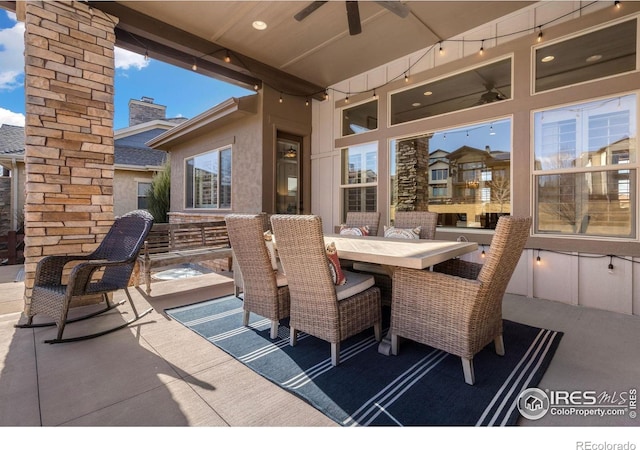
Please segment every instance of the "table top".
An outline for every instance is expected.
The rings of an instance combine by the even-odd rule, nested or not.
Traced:
[[[365,237],[357,236],[350,236],[327,234],[324,238],[326,245],[334,241],[339,258],[355,261],[419,269],[424,269],[444,261],[475,251],[478,247],[476,242],[459,242],[455,241],[394,239],[370,236]]]

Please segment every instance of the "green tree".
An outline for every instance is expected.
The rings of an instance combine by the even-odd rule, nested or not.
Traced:
[[[147,195],[148,197],[148,210],[153,216],[156,223],[168,223],[168,213],[170,210],[170,181],[171,177],[170,172],[170,164],[168,161],[161,170],[153,177],[152,182]]]

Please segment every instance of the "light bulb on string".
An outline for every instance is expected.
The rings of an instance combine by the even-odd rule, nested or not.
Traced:
[[[410,82],[409,81],[409,78],[407,73],[405,71],[404,78],[406,83]]]
[[[283,103],[283,99],[282,94],[281,92],[279,99],[279,103]]]
[[[484,245],[482,245],[481,258],[485,258],[486,256],[485,249]]]
[[[231,58],[229,52],[230,51],[227,51],[225,57],[224,56],[224,60],[226,63],[230,63],[231,62]]]
[[[540,249],[538,249],[538,253],[536,259],[536,264],[539,265],[541,264]]]
[[[481,46],[479,52],[480,55],[483,55],[484,53],[484,40],[481,41]]]
[[[622,3],[618,0],[615,0],[614,2],[614,6],[618,9],[620,9],[621,5],[620,3]]]
[[[539,32],[537,36],[537,42],[541,42],[542,40],[543,34],[541,30],[541,27],[539,27]]]
[[[309,99],[307,99],[309,98],[305,99],[305,106],[309,106]]]
[[[444,50],[442,46],[442,41],[440,41],[439,44],[439,53],[440,55],[444,55]]]
[[[608,266],[608,271],[611,275],[613,273],[614,267],[612,262],[613,260],[613,255],[609,255],[610,257],[610,262]]]
[[[193,60],[192,70],[195,71],[197,71],[198,68],[195,57]]]
[[[145,51],[144,58],[145,61],[148,61],[149,60],[149,56],[148,51]]]
[[[325,90],[324,95],[324,99],[327,100],[329,99],[329,95],[328,90]]]

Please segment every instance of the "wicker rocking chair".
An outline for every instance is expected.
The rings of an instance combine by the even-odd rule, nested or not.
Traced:
[[[131,212],[116,219],[104,239],[95,251],[86,255],[55,255],[44,257],[37,265],[29,312],[26,323],[15,325],[19,328],[43,327],[57,325],[58,333],[55,339],[45,340],[45,343],[57,343],[77,341],[94,338],[126,327],[153,310],[150,308],[139,314],[128,291],[128,284],[139,252],[153,223],[153,218],[148,212],[140,210]],[[112,309],[125,302],[125,300],[113,304],[107,294],[124,289],[134,314],[132,319],[118,326],[93,334],[63,339],[63,334],[66,324],[94,317]],[[67,318],[72,297],[101,294],[106,304],[104,308],[84,316],[71,319]],[[70,271],[67,284],[62,284],[64,267],[71,262],[80,262]],[[53,322],[33,324],[33,316],[41,314],[54,318]],[[99,270],[102,276],[94,276]]]

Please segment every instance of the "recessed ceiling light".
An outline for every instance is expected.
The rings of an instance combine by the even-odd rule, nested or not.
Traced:
[[[598,61],[599,60],[602,58],[602,55],[598,54],[590,56],[587,59],[586,57],[586,62],[590,62],[589,63]]]
[[[257,30],[264,30],[267,28],[267,24],[263,21],[257,20],[252,23],[253,28],[254,28]]]
[[[541,59],[542,62],[549,62],[554,60],[555,58],[554,56],[550,55],[548,56],[546,56]]]
[[[421,105],[421,103],[419,102],[416,102],[412,103],[412,105],[413,107],[417,107]]]
[[[432,91],[425,91],[423,95],[428,96],[432,95],[433,94]]]

